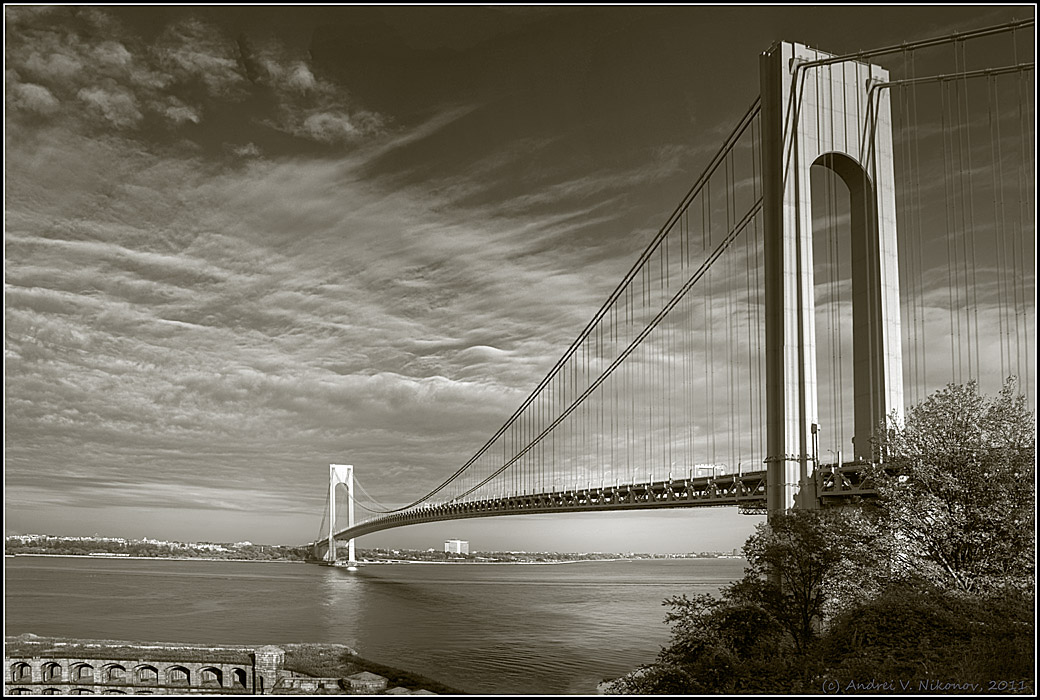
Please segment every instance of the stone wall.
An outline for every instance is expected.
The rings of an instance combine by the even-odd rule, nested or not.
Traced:
[[[193,694],[261,694],[266,689],[271,692],[282,674],[283,650],[272,646],[262,647],[253,653],[245,648],[210,650],[204,647],[139,647],[131,654],[104,656],[104,648],[88,655],[80,648],[70,648],[67,653],[53,647],[27,653],[23,645],[16,645],[4,659],[4,694]],[[120,644],[120,651],[131,646]],[[213,652],[207,659],[207,651]]]

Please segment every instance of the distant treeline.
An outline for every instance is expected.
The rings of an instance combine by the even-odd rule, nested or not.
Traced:
[[[468,554],[450,553],[437,550],[387,549],[378,548],[374,549],[357,549],[358,558],[364,560],[401,560],[451,562],[547,562],[593,561],[602,560],[633,559],[709,558],[716,558],[723,555],[715,552],[696,554],[608,553],[514,552],[483,551]]]
[[[163,542],[139,541],[123,541],[99,538],[95,540],[76,538],[38,538],[30,540],[8,537],[5,541],[5,554],[89,555],[94,554],[111,554],[138,557],[167,558],[191,558],[305,561],[309,556],[308,548],[283,545],[273,545]]]

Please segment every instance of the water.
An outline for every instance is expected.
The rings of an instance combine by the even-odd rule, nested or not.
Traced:
[[[365,566],[356,572],[312,565],[280,563],[24,557],[6,557],[5,562],[5,633],[103,639],[260,645],[270,643],[318,642],[348,644],[368,659],[410,670],[471,693],[594,693],[597,683],[652,661],[669,636],[662,599],[673,595],[711,592],[742,575],[743,559],[657,560],[540,565],[423,564]]]

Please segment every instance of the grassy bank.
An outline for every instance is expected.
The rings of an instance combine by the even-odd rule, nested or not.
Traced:
[[[329,644],[290,644],[281,646],[285,651],[285,669],[316,677],[345,677],[364,670],[388,678],[388,687],[400,686],[413,690],[425,689],[438,694],[463,694],[459,690],[420,675],[364,659],[345,646]]]

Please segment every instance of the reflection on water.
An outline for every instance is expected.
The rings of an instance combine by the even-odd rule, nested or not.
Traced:
[[[326,580],[328,596],[333,598],[330,631],[343,630],[342,642],[356,646],[371,659],[397,663],[470,692],[559,693],[591,693],[599,681],[622,674],[653,659],[668,636],[662,600],[670,595],[712,592],[742,574],[741,560],[602,562],[546,566],[473,565],[369,565],[353,573],[329,568]],[[359,637],[352,630],[364,630]]]
[[[672,595],[712,592],[741,575],[743,560],[672,560],[582,563],[559,565],[370,565],[353,572],[337,568],[275,563],[117,560],[19,557],[5,560],[6,597],[5,633],[117,639],[240,644],[319,642],[347,644],[372,660],[407,668],[468,692],[507,693],[593,693],[599,680],[620,675],[652,659],[669,637],[661,601]]]

